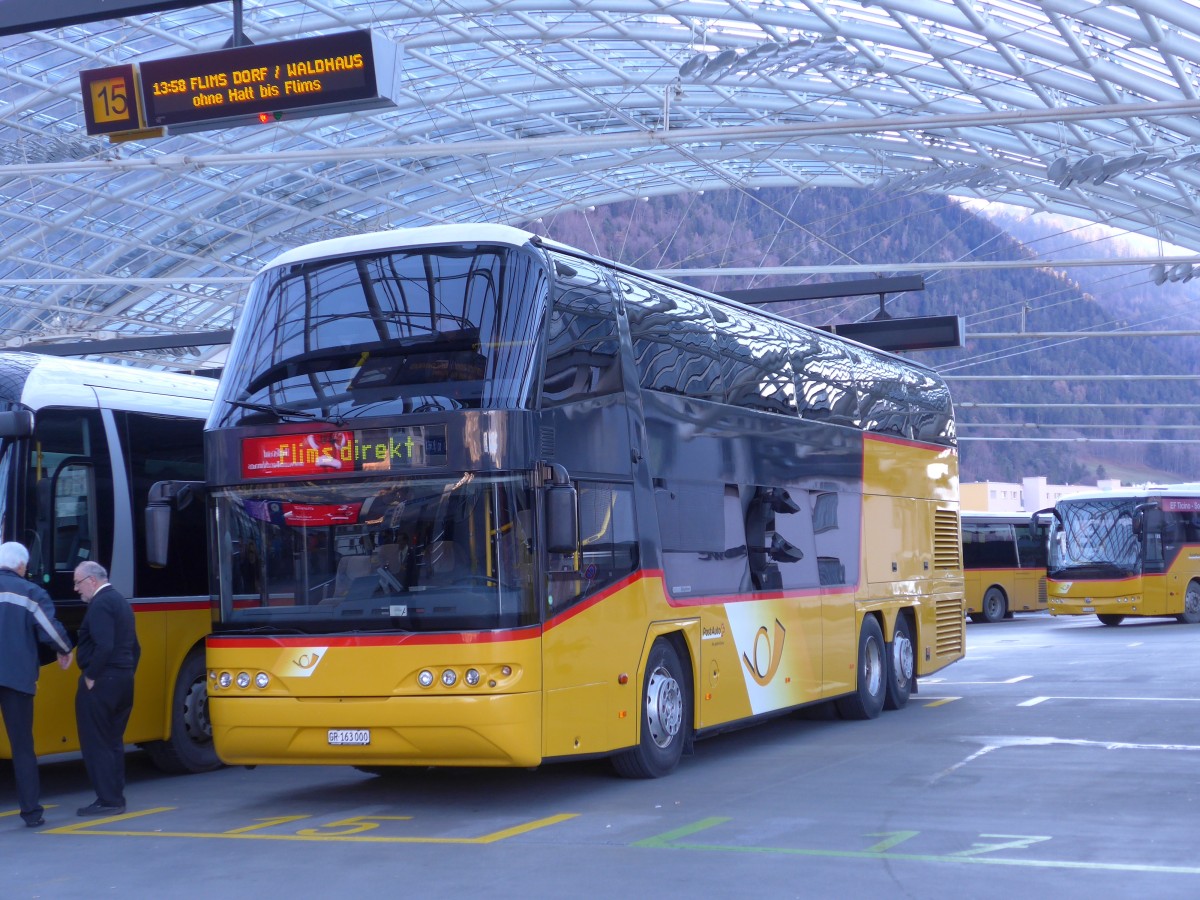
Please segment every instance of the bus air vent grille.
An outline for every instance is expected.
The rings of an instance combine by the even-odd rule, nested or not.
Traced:
[[[940,656],[961,654],[965,644],[965,626],[964,605],[961,597],[935,599],[936,627],[936,653]]]
[[[934,568],[938,570],[950,570],[961,569],[961,537],[959,516],[956,510],[939,509],[935,511],[934,532]]]

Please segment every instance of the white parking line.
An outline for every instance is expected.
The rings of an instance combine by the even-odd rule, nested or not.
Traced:
[[[1029,707],[1053,700],[1108,702],[1112,701],[1129,702],[1200,703],[1200,698],[1194,697],[1138,697],[1116,696],[1038,696],[1022,702],[1016,705],[1023,707]]]

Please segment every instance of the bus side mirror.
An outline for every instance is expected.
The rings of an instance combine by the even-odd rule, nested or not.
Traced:
[[[33,432],[33,418],[32,413],[26,410],[10,410],[0,412],[0,437],[7,438],[22,438],[31,436]]]
[[[570,484],[553,484],[548,488],[546,496],[547,548],[550,553],[565,554],[575,553],[579,543],[579,532],[577,494],[575,487]]]
[[[165,568],[168,563],[171,520],[175,512],[186,508],[203,490],[203,484],[199,482],[177,481],[164,481],[153,484],[149,492],[145,514],[147,564],[153,568]]]
[[[547,551],[553,554],[573,554],[577,551],[580,537],[579,530],[577,492],[565,467],[559,464],[549,464],[545,470],[549,480],[545,496],[545,516]]]
[[[1033,512],[1030,517],[1030,523],[1031,531],[1036,534],[1041,524],[1040,518],[1050,516],[1061,521],[1061,519],[1055,507],[1049,507]]]

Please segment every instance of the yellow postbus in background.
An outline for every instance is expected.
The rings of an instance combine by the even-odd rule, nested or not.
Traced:
[[[1048,608],[1052,615],[1095,615],[1104,625],[1117,626],[1127,617],[1173,617],[1185,624],[1200,624],[1200,485],[1190,484],[1072,494],[1059,500],[1054,508],[1041,511],[1051,515],[1047,577]]]
[[[961,518],[966,605],[967,612],[973,621],[994,623],[1010,617],[1014,612],[1046,610],[1046,571],[1048,519],[1044,517],[1035,521],[1026,513],[993,513],[964,511]]]
[[[230,763],[533,766],[549,760],[608,756],[627,777],[664,776],[695,738],[808,705],[832,700],[844,717],[868,718],[905,705],[918,680],[964,655],[964,617],[953,410],[944,381],[918,364],[501,225],[433,227],[335,240],[288,251],[254,280],[205,436],[218,618],[208,644],[210,708],[218,754]]]
[[[207,581],[206,531],[202,496],[187,504],[188,493],[157,492],[156,484],[201,483],[204,477],[202,432],[216,384],[214,379],[17,352],[0,352],[0,540],[22,542],[31,554],[26,576],[51,594],[58,617],[74,636],[86,609],[73,587],[73,570],[80,561],[95,560],[109,569],[111,583],[131,600],[142,653],[135,684],[135,701],[125,739],[144,748],[159,767],[172,772],[201,771],[218,767],[207,716],[203,641],[212,626]],[[74,703],[78,669],[42,668],[34,709],[35,750],[40,755],[78,750]],[[152,567],[147,557],[146,507],[156,505],[165,510],[163,535],[172,558],[170,567]],[[0,758],[12,755],[5,735],[0,728]]]

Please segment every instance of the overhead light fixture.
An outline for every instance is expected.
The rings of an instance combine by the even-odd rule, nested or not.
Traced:
[[[788,42],[766,41],[748,49],[726,49],[714,54],[698,52],[679,66],[679,79],[693,82],[716,81],[731,75],[742,78],[754,76],[768,77],[779,74],[796,74],[807,69],[855,64],[858,60],[856,52],[835,37],[819,36],[815,38],[801,38]]]
[[[1182,156],[1171,156],[1166,153],[1152,153],[1139,151],[1126,156],[1107,158],[1101,154],[1094,153],[1073,162],[1065,157],[1056,157],[1047,167],[1046,176],[1061,188],[1065,188],[1076,182],[1100,185],[1123,173],[1132,172],[1142,175],[1179,166],[1193,165],[1200,161],[1200,152],[1192,152]]]

